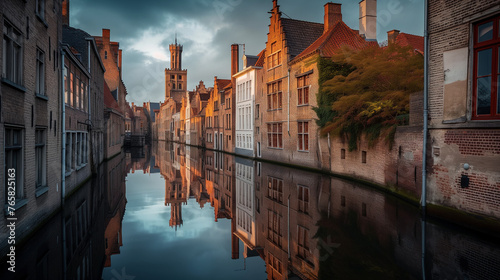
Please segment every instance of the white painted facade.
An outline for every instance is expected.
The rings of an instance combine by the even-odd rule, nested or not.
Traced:
[[[262,67],[251,66],[246,68],[234,75],[236,82],[236,92],[235,101],[236,105],[235,112],[236,116],[235,131],[235,143],[236,153],[243,153],[249,156],[255,156],[254,141],[254,120],[255,92],[257,87],[256,80],[256,71]]]
[[[236,196],[237,194],[236,203],[236,230],[239,236],[246,245],[252,248],[256,245],[255,223],[254,190],[254,167],[252,166],[236,162],[235,166],[236,176]]]

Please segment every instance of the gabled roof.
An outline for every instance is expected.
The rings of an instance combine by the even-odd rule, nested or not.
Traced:
[[[375,46],[379,45],[375,42],[368,42],[363,38],[355,31],[346,25],[343,21],[338,21],[329,31],[325,33],[298,55],[294,60],[297,60],[315,52],[319,52],[320,55],[324,57],[330,57],[340,48],[345,45],[349,46],[352,48],[358,49],[363,48],[371,45]]]
[[[231,80],[227,79],[229,80],[223,79],[217,79],[217,82],[218,90],[220,90],[224,89],[227,85],[231,84]]]
[[[258,59],[256,63],[255,64],[256,67],[263,67],[264,65],[264,61],[266,50],[267,49],[263,49],[257,56],[258,56]]]
[[[227,90],[231,88],[232,88],[232,83],[230,83],[227,85],[222,89]]]
[[[288,47],[289,53],[292,59],[299,54],[310,45],[323,34],[324,26],[323,24],[292,19],[285,18],[281,18],[281,24],[283,28],[285,35],[286,43]]]
[[[123,113],[120,109],[119,105],[118,104],[112,95],[110,90],[106,82],[104,82],[104,103],[107,108],[112,109],[120,113],[120,114],[124,114]]]
[[[416,51],[422,54],[424,53],[424,38],[423,36],[419,36],[406,33],[399,33],[399,34],[396,39],[396,43],[400,45],[401,46],[410,46]]]

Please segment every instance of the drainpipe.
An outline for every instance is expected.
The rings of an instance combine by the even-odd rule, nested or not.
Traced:
[[[288,233],[287,242],[288,260],[292,259],[291,258],[290,245],[290,193],[288,196],[287,202],[287,206],[288,226],[287,235]]]
[[[424,4],[424,40],[425,44],[424,55],[424,95],[423,126],[423,147],[422,170],[422,189],[421,200],[422,212],[425,213],[426,211],[426,165],[427,147],[428,125],[428,70],[429,50],[428,27],[428,0],[426,0]]]
[[[65,182],[65,171],[66,159],[65,155],[66,151],[66,142],[65,119],[65,85],[64,81],[65,61],[65,51],[61,48],[61,63],[63,72],[61,85],[61,117],[62,144],[61,171],[61,203],[62,213],[61,217],[62,221],[62,239],[63,261],[62,259],[63,267],[63,279],[66,279],[67,266],[66,265],[66,232],[64,212]]]
[[[288,118],[287,122],[288,134],[290,137],[290,68],[288,68],[288,99]]]

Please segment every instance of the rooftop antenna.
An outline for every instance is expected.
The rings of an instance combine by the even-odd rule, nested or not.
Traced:
[[[177,45],[177,32],[175,32],[175,45]]]

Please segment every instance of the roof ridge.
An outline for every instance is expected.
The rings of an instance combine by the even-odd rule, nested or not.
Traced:
[[[322,23],[314,22],[302,20],[289,18],[279,18],[282,20],[290,20],[303,22],[308,23],[316,24],[321,25],[325,25]]]

